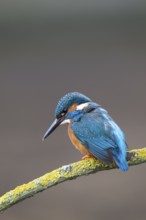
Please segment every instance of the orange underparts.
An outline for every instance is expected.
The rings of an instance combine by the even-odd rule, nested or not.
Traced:
[[[74,134],[74,133],[71,128],[70,123],[68,126],[68,134],[70,138],[71,141],[76,148],[77,149],[82,153],[86,155],[85,156],[81,158],[84,159],[91,157],[93,158],[94,156],[90,154],[90,153],[79,141]]]
[[[81,158],[84,159],[91,157],[94,158],[94,156],[90,154],[90,153],[79,141],[74,134],[74,133],[71,128],[71,126],[69,123],[68,128],[68,134],[70,138],[71,141],[76,148],[77,149],[83,154],[85,154],[85,156]],[[73,104],[69,109],[68,112],[70,112],[76,110],[77,104]]]

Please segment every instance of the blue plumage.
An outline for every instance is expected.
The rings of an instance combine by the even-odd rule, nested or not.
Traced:
[[[58,117],[61,113],[66,111],[74,104],[81,104],[86,102],[90,102],[91,100],[91,99],[84,95],[78,92],[71,92],[73,93],[68,93],[60,99],[56,107],[55,112],[55,116]]]
[[[90,153],[100,160],[107,164],[111,163],[114,161],[116,162],[120,169],[124,171],[128,169],[128,166],[126,160],[126,152],[127,146],[126,144],[124,135],[122,131],[118,126],[112,119],[104,109],[98,106],[94,109],[92,109],[92,102],[91,105],[91,110],[88,105],[88,110],[84,109],[84,111],[77,114],[77,111],[72,112],[67,114],[66,118],[72,118],[71,127],[75,135],[80,142],[87,148]],[[93,105],[95,106],[94,102]]]
[[[122,171],[126,171],[128,169],[128,165],[126,159],[126,153],[127,147],[124,134],[120,127],[115,123],[106,110],[99,105],[93,102],[87,97],[77,92],[72,92],[74,93],[69,93],[62,98],[59,102],[56,108],[55,113],[56,118],[54,123],[50,127],[44,136],[44,140],[49,134],[51,134],[58,125],[65,122],[69,123],[69,127],[72,131],[72,135],[69,137],[76,140],[72,141],[75,145],[79,145],[78,149],[82,152],[86,151],[82,148],[85,148],[87,153],[88,151],[90,156],[92,155],[100,160],[105,163],[108,164],[115,162]]]

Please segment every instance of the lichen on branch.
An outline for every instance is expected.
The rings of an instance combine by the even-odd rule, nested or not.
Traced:
[[[116,164],[112,164],[109,166],[102,163],[96,159],[92,158],[88,158],[88,159],[83,160],[67,165],[65,165],[36,179],[26,184],[23,184],[10,191],[6,193],[2,196],[0,198],[0,212],[1,212],[13,205],[25,199],[35,195],[35,194],[62,182],[73,179],[85,175],[87,175],[101,171],[113,169],[117,168]],[[132,150],[128,152],[128,158],[127,158],[129,166],[141,164],[146,162],[146,148],[141,148],[143,149],[138,149]]]

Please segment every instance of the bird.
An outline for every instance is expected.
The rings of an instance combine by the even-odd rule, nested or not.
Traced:
[[[78,92],[69,92],[60,99],[56,107],[55,112],[55,119],[44,135],[42,140],[44,140],[60,125],[64,124],[68,124],[68,134],[71,141],[74,146],[84,155],[82,159],[90,158],[95,158],[107,165],[115,163],[121,171],[128,171],[128,166],[126,158],[127,152],[127,145],[124,132],[121,129],[108,113],[106,109],[105,109],[100,105],[94,102],[89,98],[83,94]]]

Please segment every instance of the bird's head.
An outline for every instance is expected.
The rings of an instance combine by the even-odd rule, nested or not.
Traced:
[[[49,128],[46,132],[43,138],[44,141],[60,124],[64,124],[70,122],[70,116],[68,115],[72,115],[70,113],[76,110],[78,111],[82,111],[91,101],[91,99],[84,95],[80,93],[76,92],[72,92],[67,94],[60,99],[56,107],[55,112],[55,119],[51,126]]]

